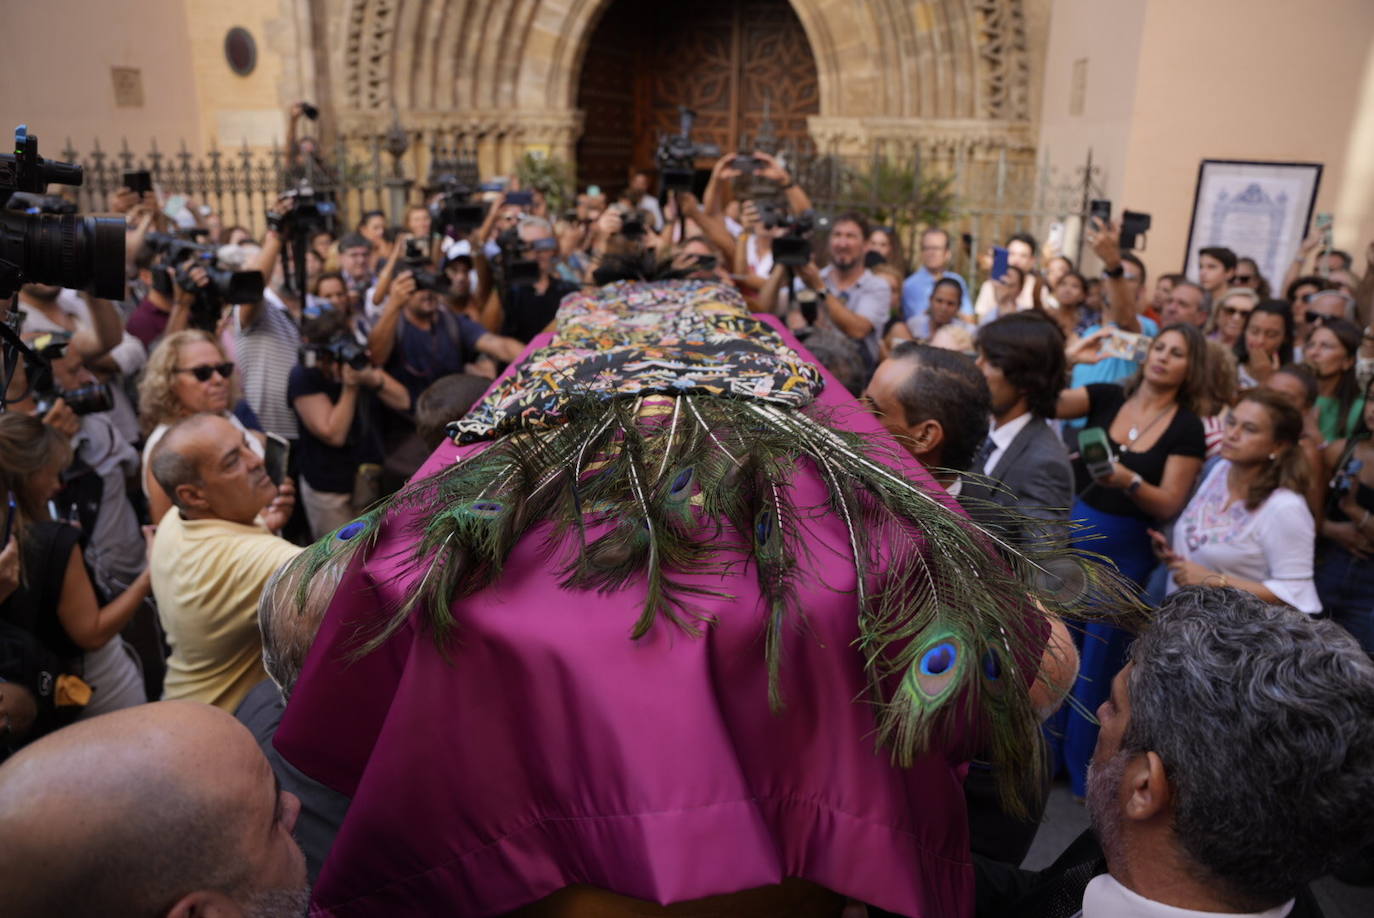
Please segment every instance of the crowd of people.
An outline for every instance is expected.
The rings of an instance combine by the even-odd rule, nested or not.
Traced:
[[[702,192],[653,195],[648,173],[634,173],[618,196],[590,187],[556,215],[539,189],[488,191],[483,222],[457,231],[418,203],[393,227],[383,211],[366,212],[350,229],[289,230],[296,199],[283,195],[263,232],[225,226],[204,208],[170,220],[155,192],[121,191],[114,205],[128,220],[128,300],[116,304],[48,285],[25,284],[14,302],[22,338],[46,360],[13,366],[0,422],[0,480],[10,495],[10,535],[0,551],[0,756],[18,753],[0,773],[0,841],[0,911],[26,915],[65,899],[4,890],[20,868],[67,887],[86,854],[50,864],[34,837],[70,853],[103,844],[166,849],[161,885],[148,880],[148,914],[203,894],[300,914],[304,871],[290,836],[296,803],[266,782],[267,768],[228,719],[153,700],[203,702],[233,715],[267,679],[256,609],[264,587],[281,565],[404,483],[494,378],[550,327],[562,298],[638,263],[735,287],[756,312],[775,314],[975,518],[1020,546],[1056,540],[1105,556],[1159,609],[1159,623],[1141,639],[1100,623],[1076,630],[1080,675],[1045,729],[1055,762],[1092,813],[1109,882],[1077,890],[1085,915],[1110,915],[1121,898],[1177,889],[1141,858],[1164,859],[1192,884],[1174,903],[1204,911],[1258,911],[1285,903],[1340,858],[1360,859],[1374,770],[1374,420],[1374,244],[1360,277],[1351,256],[1309,236],[1283,278],[1262,278],[1254,259],[1222,247],[1201,248],[1196,279],[1156,263],[1154,281],[1110,220],[1086,227],[1099,276],[1021,231],[1005,239],[1006,269],[974,289],[952,266],[951,231],[923,227],[910,264],[898,233],[851,212],[832,215],[811,235],[812,201],[778,158],[757,151],[747,186],[735,152],[717,161]],[[45,810],[112,793],[100,761],[139,771],[137,794],[183,793],[185,809],[153,806],[146,824],[67,827]],[[1034,821],[973,831],[997,907],[1045,895],[1044,879],[998,872],[1021,862],[1037,827]],[[229,832],[211,848],[173,852],[181,817],[251,824],[278,847],[230,870],[241,840]],[[257,803],[194,800],[199,775],[181,757],[191,740],[222,743],[224,757],[205,756],[205,774],[223,772]],[[215,271],[262,272],[263,296],[244,303],[215,298]],[[212,260],[169,264],[165,233],[215,247]],[[1283,789],[1256,813],[1242,792],[1276,781]],[[84,787],[54,804],[50,781],[65,771]],[[97,914],[117,884],[60,914]],[[303,255],[306,276],[293,283],[283,262]]]

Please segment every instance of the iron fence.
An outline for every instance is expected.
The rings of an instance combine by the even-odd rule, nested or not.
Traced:
[[[857,210],[876,223],[893,227],[914,269],[920,231],[937,225],[949,230],[954,250],[953,268],[973,286],[984,280],[977,255],[1014,232],[1028,231],[1042,240],[1056,222],[1063,227],[1060,248],[1077,263],[1082,253],[1081,235],[1074,230],[1086,219],[1090,199],[1100,196],[1100,169],[1091,159],[1065,171],[1047,163],[1030,161],[1007,152],[967,150],[925,157],[914,146],[875,142],[866,154],[842,156],[808,147],[779,151],[822,215]],[[116,152],[107,152],[98,142],[84,155],[69,144],[60,155],[85,167],[85,184],[69,191],[84,212],[107,212],[128,171],[147,169],[163,197],[180,196],[217,212],[224,226],[242,225],[256,236],[264,229],[266,208],[281,191],[305,183],[337,204],[340,227],[353,226],[366,210],[383,210],[397,223],[406,204],[420,201],[447,176],[459,174],[475,185],[476,152],[469,137],[431,132],[410,132],[394,125],[390,131],[339,141],[330,152],[303,159],[276,146],[266,150],[211,150],[199,156],[183,147],[173,154],[160,151],[155,144],[144,154],[135,154],[125,141]]]

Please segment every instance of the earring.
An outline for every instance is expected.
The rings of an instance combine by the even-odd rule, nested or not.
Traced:
[[[1268,457],[1269,461],[1274,461],[1277,457],[1277,452],[1271,452]]]

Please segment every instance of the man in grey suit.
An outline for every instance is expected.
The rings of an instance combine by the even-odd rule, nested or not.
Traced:
[[[981,328],[977,337],[977,364],[987,381],[991,397],[991,431],[975,457],[961,491],[961,502],[976,520],[1001,529],[1011,543],[1021,545],[1042,545],[1046,539],[1066,539],[1069,509],[1073,500],[1073,473],[1065,446],[1046,420],[1054,416],[1056,403],[1067,378],[1063,336],[1052,320],[1026,312],[1006,315]],[[1014,511],[1019,522],[1011,522],[998,512],[1000,508]],[[1026,517],[1044,521],[1043,525],[1025,522]]]

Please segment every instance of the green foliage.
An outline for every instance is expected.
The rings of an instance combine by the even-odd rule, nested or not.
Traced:
[[[517,166],[517,173],[522,188],[539,190],[547,200],[550,213],[555,214],[571,206],[575,177],[571,165],[563,160],[526,152]]]
[[[894,226],[902,236],[909,236],[919,226],[941,225],[949,222],[955,215],[956,198],[952,188],[954,177],[923,172],[918,163],[875,159],[863,171],[847,167],[843,172],[841,197],[850,202],[873,223]]]

